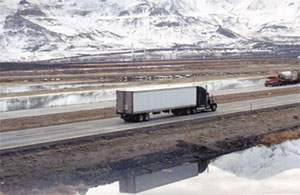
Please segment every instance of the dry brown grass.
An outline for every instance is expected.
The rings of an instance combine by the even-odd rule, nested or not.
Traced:
[[[300,129],[295,129],[297,130],[290,130],[282,132],[274,133],[264,136],[261,140],[261,142],[265,145],[270,146],[274,144],[279,144],[287,140],[296,139],[300,138]]]
[[[5,171],[3,170],[5,169],[0,168],[0,175],[3,175]]]
[[[54,188],[54,192],[59,193],[57,194],[67,195],[71,195],[75,194],[73,189],[72,188],[72,187],[64,185],[65,184],[59,184]]]
[[[300,87],[290,87],[292,88],[275,89],[270,91],[270,90],[261,91],[255,92],[251,92],[234,94],[226,95],[215,96],[217,103],[226,103],[236,101],[250,100],[255,99],[272,97],[285,95],[292,94],[296,94],[300,93]]]

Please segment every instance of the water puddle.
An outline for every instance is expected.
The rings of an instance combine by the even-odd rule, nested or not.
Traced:
[[[300,194],[299,182],[300,180],[300,139],[268,147],[256,147],[222,156],[209,161],[186,160],[180,158],[180,153],[178,156],[153,159],[147,162],[135,160],[136,166],[133,166],[131,161],[112,162],[107,165],[95,165],[76,169],[76,172],[72,172],[65,171],[47,175],[43,174],[37,178],[29,178],[20,182],[12,180],[15,184],[11,185],[8,177],[5,182],[1,181],[1,191],[6,192],[2,194],[53,194],[110,195],[135,194],[144,195],[181,195],[185,194],[192,195],[205,195],[209,194],[218,195],[247,194],[245,195],[262,194]]]
[[[209,163],[205,162],[191,162],[167,168],[162,169],[158,171],[140,175],[128,174],[124,174],[122,179],[111,184],[90,188],[85,195],[107,194],[105,195],[128,194],[155,195],[160,194],[172,194],[177,195],[187,194],[191,195],[208,194],[300,194],[300,189],[297,182],[300,181],[300,138],[299,140],[289,141],[270,147],[254,147],[246,150],[225,155],[214,160]]]

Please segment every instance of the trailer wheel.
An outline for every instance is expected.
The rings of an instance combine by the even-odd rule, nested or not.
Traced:
[[[149,121],[150,120],[150,116],[147,112],[145,115],[144,113],[144,121]]]
[[[192,114],[191,113],[191,109],[190,108],[186,108],[185,110],[185,114],[188,115]]]
[[[212,111],[216,111],[217,107],[217,106],[218,105],[215,104],[211,105],[211,109]]]
[[[132,121],[132,117],[128,115],[124,116],[123,120],[126,122],[131,122]]]
[[[144,119],[144,118],[143,114],[138,114],[137,116],[137,120],[138,122],[142,122]]]
[[[192,115],[193,114],[196,114],[197,112],[197,110],[194,106],[191,110]]]
[[[122,119],[126,122],[130,122],[132,121],[126,118]]]

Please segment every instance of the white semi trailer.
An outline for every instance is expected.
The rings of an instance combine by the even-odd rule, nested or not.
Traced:
[[[150,117],[149,113],[158,114],[162,112],[168,113],[172,113],[175,115],[185,115],[194,114],[202,110],[210,110],[214,111],[217,109],[217,105],[213,97],[209,96],[206,89],[198,86],[192,87],[169,88],[159,89],[137,90],[118,90],[116,93],[117,99],[116,112],[121,115],[121,119],[127,122],[134,122],[148,121]]]

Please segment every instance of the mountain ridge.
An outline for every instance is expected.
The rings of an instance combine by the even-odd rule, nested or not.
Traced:
[[[3,52],[0,54],[2,61],[29,61],[68,57],[83,54],[97,54],[102,52],[137,49],[148,49],[171,48],[177,45],[187,45],[200,48],[229,47],[240,49],[252,50],[254,46],[263,42],[269,42],[277,44],[288,44],[293,45],[300,42],[300,1],[286,0],[281,1],[277,0],[250,0],[246,1],[238,0],[228,0],[224,1],[216,0],[199,1],[193,0],[126,0],[122,1],[112,0],[88,0],[84,1],[68,0],[51,1],[39,0],[1,0],[0,29],[0,47]]]

